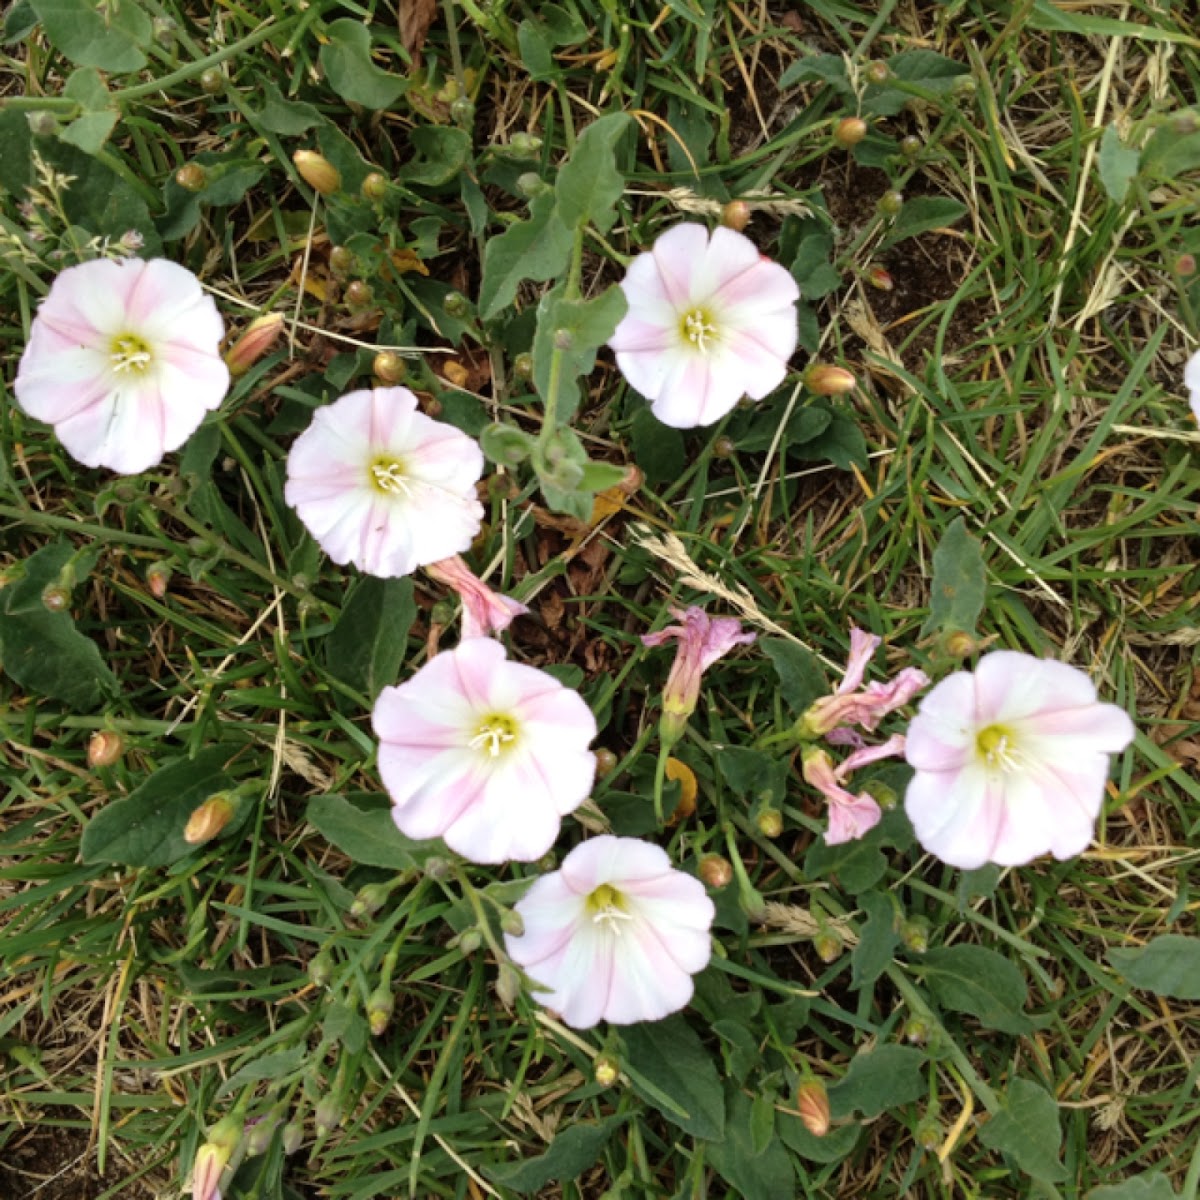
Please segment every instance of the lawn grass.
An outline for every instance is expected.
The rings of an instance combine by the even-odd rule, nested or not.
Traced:
[[[239,1170],[225,1197],[322,1197],[1081,1196],[1106,1185],[1131,1198],[1200,1195],[1200,1032],[1195,1001],[1131,987],[1108,956],[1168,933],[1195,936],[1200,830],[1195,427],[1180,383],[1200,296],[1180,257],[1200,252],[1200,157],[1134,179],[1118,201],[1100,174],[1105,129],[1145,150],[1197,97],[1200,25],[1183,4],[817,3],[443,4],[413,62],[388,7],[121,3],[175,24],[140,71],[108,77],[122,120],[91,156],[26,118],[68,119],[69,42],[40,4],[14,6],[0,63],[0,332],[11,382],[32,314],[57,270],[132,227],[210,284],[231,328],[268,309],[297,318],[289,338],[237,381],[219,416],[161,466],[129,481],[81,468],[13,403],[0,406],[0,565],[11,588],[33,555],[58,545],[83,554],[68,609],[119,681],[111,698],[74,708],[0,679],[0,1088],[0,1195],[91,1200],[179,1196],[205,1132],[241,1101],[276,1132]],[[377,348],[398,347],[425,409],[476,434],[497,415],[536,434],[544,416],[522,371],[542,284],[527,280],[494,321],[478,314],[485,246],[527,211],[519,175],[554,176],[595,116],[619,109],[638,118],[616,155],[624,186],[611,228],[587,235],[580,262],[583,295],[596,296],[659,232],[683,217],[713,222],[729,199],[749,198],[756,244],[797,272],[805,299],[798,357],[847,366],[858,382],[847,398],[814,398],[795,375],[765,404],[684,436],[653,423],[602,350],[571,422],[593,457],[642,469],[638,490],[607,493],[592,523],[554,512],[520,470],[495,475],[472,565],[534,609],[507,637],[514,658],[554,669],[592,704],[615,763],[558,850],[605,826],[657,839],[684,870],[716,852],[739,874],[716,898],[719,954],[697,983],[696,1003],[668,1026],[572,1032],[525,995],[497,996],[499,922],[532,867],[478,868],[353,841],[345,816],[381,796],[369,715],[377,680],[353,656],[368,642],[405,677],[456,638],[454,610],[428,580],[376,583],[326,561],[283,501],[284,455],[314,406],[369,382]],[[875,677],[915,664],[938,678],[959,664],[928,620],[934,552],[959,516],[979,543],[988,581],[977,641],[1071,661],[1138,719],[1138,740],[1115,766],[1096,843],[1077,860],[963,874],[921,854],[897,811],[849,858],[822,850],[820,800],[785,766],[780,787],[731,766],[838,679],[851,623],[884,636]],[[80,855],[86,824],[169,762],[215,749],[248,802],[242,825],[184,857],[144,869]],[[670,603],[741,616],[763,640],[714,666],[678,757],[699,781],[695,815],[659,830],[649,809],[666,654],[640,645]],[[866,66],[925,50],[961,64],[959,75],[920,74],[852,154],[831,140],[834,123],[874,97]],[[930,989],[928,954],[973,944],[1002,956],[1015,972],[987,985],[1013,1002],[990,1017]],[[393,88],[357,61],[339,68],[335,22],[369,16],[375,68],[407,80],[407,92],[374,109],[345,98],[351,87]],[[834,1130],[817,1140],[798,1121],[795,1088],[810,1073],[834,1088]],[[317,198],[290,159],[297,147],[319,149],[342,169],[343,194]],[[960,202],[956,215],[897,239],[900,224],[937,197]],[[386,971],[395,1007],[383,1035],[370,1036],[363,1016]],[[118,732],[124,753],[108,767],[87,763],[94,732]],[[369,168],[391,181],[378,206],[358,194]],[[365,885],[388,888],[375,912],[351,912]],[[806,410],[831,415],[821,438],[799,436]],[[208,171],[198,195],[175,182],[181,166]],[[355,247],[349,277],[330,261],[334,243]],[[892,765],[873,780],[902,794],[905,769]],[[361,307],[345,302],[354,278],[374,291]],[[905,196],[898,218],[878,206],[890,189]],[[616,1060],[617,1082],[597,1080],[599,1057]],[[299,1150],[283,1153],[286,1123],[299,1122]],[[75,179],[38,182],[37,160]],[[780,812],[782,834],[763,833],[764,809]]]

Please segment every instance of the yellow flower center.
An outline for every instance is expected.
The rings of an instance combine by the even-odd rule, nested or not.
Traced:
[[[1001,725],[989,725],[978,732],[976,739],[976,750],[987,766],[1002,771],[1013,770],[1018,764],[1018,757],[1015,744],[1016,739],[1012,731]]]
[[[602,884],[591,892],[586,899],[586,907],[591,914],[593,923],[605,925],[610,932],[619,935],[621,931],[621,922],[633,920],[633,915],[627,911],[627,901],[622,893],[608,884]]]
[[[681,331],[685,339],[694,345],[702,353],[707,353],[709,348],[708,339],[716,339],[718,332],[717,326],[713,322],[710,314],[700,307],[685,313],[681,325]]]
[[[411,484],[405,473],[404,465],[400,460],[382,455],[371,462],[369,468],[369,476],[371,484],[377,491],[390,495],[410,495]]]
[[[513,749],[517,740],[518,730],[517,723],[510,717],[504,714],[491,714],[482,721],[468,744],[470,748],[484,750],[490,758],[495,759],[505,752]]]
[[[139,335],[131,333],[123,333],[115,336],[110,343],[110,359],[114,372],[120,374],[128,372],[137,375],[145,373],[153,364],[153,356],[150,345]]]

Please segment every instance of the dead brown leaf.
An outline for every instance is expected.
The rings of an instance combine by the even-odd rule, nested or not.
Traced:
[[[400,0],[398,15],[399,32],[401,43],[411,56],[415,57],[421,52],[429,29],[438,11],[437,0]]]

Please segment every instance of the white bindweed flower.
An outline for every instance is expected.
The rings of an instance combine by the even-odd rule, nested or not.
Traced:
[[[1187,361],[1184,371],[1184,383],[1189,393],[1189,400],[1191,409],[1196,419],[1200,422],[1200,351],[1196,351]]]
[[[119,261],[100,259],[63,270],[37,311],[13,387],[18,404],[28,415],[53,425],[58,438],[74,458],[89,467],[105,467],[122,474],[135,474],[154,466],[188,439],[209,412],[219,407],[228,389],[231,376],[218,351],[225,329],[215,305],[192,272],[165,259]]]
[[[923,698],[906,734],[906,759],[916,772],[905,793],[905,807],[922,847],[948,864],[969,870],[985,864],[1020,865],[1048,852],[1062,860],[1080,854],[1091,841],[1102,805],[1111,755],[1123,750],[1135,736],[1132,720],[1122,708],[1097,701],[1095,687],[1083,672],[1059,662],[1010,651],[995,651],[981,658],[974,672],[958,672],[941,681]]]
[[[414,393],[402,387],[354,391],[315,411],[311,425],[297,439],[288,454],[285,499],[332,560],[380,577],[399,577],[465,550],[479,531],[484,511],[474,489],[485,464],[478,443],[456,428],[419,413]]]
[[[672,868],[665,850],[639,839],[603,835],[581,843],[565,857],[560,870],[539,877],[515,908],[525,926],[521,937],[505,936],[508,953],[535,982],[535,998],[574,1028],[590,1028],[603,1019],[616,1024],[656,1021],[688,1005],[693,993],[693,976],[707,965],[711,953],[710,929],[716,910],[699,880]]]
[[[394,806],[392,815],[403,834],[415,839],[443,838],[449,848],[473,862],[533,861],[547,852],[557,837],[562,817],[572,811],[589,795],[595,772],[595,756],[587,747],[598,731],[594,717],[581,696],[541,670],[509,661],[501,644],[479,636],[435,656],[404,684],[383,689],[374,707],[373,727],[380,741],[379,770]]]
[[[621,284],[629,308],[610,340],[618,366],[629,383],[651,402],[654,415],[666,425],[683,428],[712,424],[731,410],[744,395],[760,400],[782,383],[798,338],[797,313],[798,287],[788,270],[762,256],[750,238],[721,226],[710,234],[702,224],[682,223],[665,232],[648,252],[636,256]]]

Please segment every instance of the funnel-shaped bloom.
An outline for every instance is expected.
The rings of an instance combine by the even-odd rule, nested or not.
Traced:
[[[1192,411],[1198,421],[1200,421],[1200,350],[1190,357],[1185,366],[1184,375],[1184,383],[1189,392],[1189,400]]]
[[[462,639],[492,635],[507,629],[516,616],[528,614],[529,608],[512,598],[496,592],[475,575],[460,556],[456,555],[447,559],[430,564],[425,569],[427,574],[436,580],[452,587],[460,596],[463,606]]]
[[[123,474],[136,474],[153,466],[186,441],[210,411],[218,408],[228,389],[231,375],[217,351],[225,331],[217,308],[191,272],[165,259],[116,261],[104,259],[87,262],[62,271],[38,309],[13,387],[19,406],[30,416],[53,425],[57,436],[72,456],[89,467],[105,467]]]
[[[608,342],[627,381],[652,403],[653,414],[666,425],[682,428],[712,424],[731,410],[743,395],[760,400],[782,383],[796,345],[798,287],[787,269],[761,256],[752,240],[723,226],[712,233],[698,223],[682,223],[665,232],[648,252],[636,256],[621,284],[629,309]]]
[[[822,749],[810,747],[803,753],[802,774],[806,782],[822,793],[828,801],[829,825],[823,837],[827,845],[836,845],[860,838],[880,821],[882,813],[878,803],[867,791],[854,795],[842,786],[840,781],[847,773],[835,770],[828,754]]]
[[[619,1025],[658,1020],[684,1007],[693,995],[693,976],[708,964],[711,948],[709,932],[716,910],[699,880],[672,868],[665,850],[643,840],[605,835],[581,843],[566,856],[559,871],[539,877],[515,908],[525,926],[521,937],[506,936],[506,949],[535,982],[535,998],[574,1028],[590,1028],[603,1019]]]
[[[687,720],[696,707],[703,672],[737,645],[752,643],[757,635],[752,632],[742,632],[740,622],[733,618],[711,618],[699,607],[691,606],[684,611],[673,607],[670,612],[682,623],[642,636],[643,645],[656,647],[670,640],[678,641],[677,652],[663,694],[662,734],[667,741],[674,742],[681,736]]]
[[[986,863],[1021,865],[1048,851],[1061,860],[1081,853],[1091,840],[1102,804],[1111,755],[1124,749],[1135,735],[1131,719],[1121,707],[1097,701],[1095,688],[1083,672],[1061,663],[1011,651],[996,651],[981,658],[974,672],[958,672],[941,681],[922,701],[907,733],[906,758],[916,772],[906,791],[905,807],[922,847],[951,865],[971,870]]]
[[[315,412],[310,426],[296,440],[288,454],[285,498],[331,559],[338,564],[351,563],[372,576],[397,577],[467,549],[480,527],[484,511],[474,491],[483,469],[483,454],[475,441],[455,427],[420,414],[414,394],[404,387],[354,391]]]
[[[403,685],[383,689],[375,705],[372,724],[380,742],[378,761],[383,782],[392,799],[394,820],[402,832],[415,840],[442,837],[450,849],[475,862],[533,861],[548,851],[558,835],[561,817],[573,811],[589,794],[595,771],[595,756],[587,747],[598,731],[595,720],[584,699],[543,671],[507,660],[502,645],[489,638],[473,638],[435,656]]]

